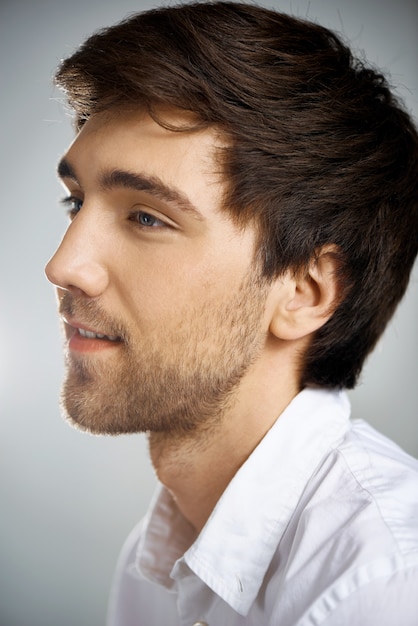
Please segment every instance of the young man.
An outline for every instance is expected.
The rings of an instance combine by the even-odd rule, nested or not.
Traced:
[[[418,617],[418,464],[362,422],[351,423],[344,388],[353,388],[368,353],[372,350],[405,291],[418,246],[418,138],[412,122],[390,92],[383,77],[356,61],[337,37],[322,27],[254,6],[221,2],[165,8],[137,15],[92,37],[60,67],[57,78],[76,114],[78,135],[57,168],[68,191],[70,225],[46,272],[56,286],[67,339],[67,373],[62,400],[69,419],[80,428],[96,433],[148,432],[151,457],[161,484],[146,519],[133,531],[120,556],[109,614],[110,626],[209,626],[416,625]]]

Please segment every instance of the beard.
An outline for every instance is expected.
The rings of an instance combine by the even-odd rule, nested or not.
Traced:
[[[176,312],[177,326],[151,327],[147,334],[134,329],[129,330],[124,323],[109,316],[97,303],[66,292],[61,301],[60,312],[74,315],[92,327],[106,329],[106,334],[120,337],[121,341],[117,347],[110,348],[109,358],[99,358],[89,355],[67,353],[67,373],[62,392],[62,404],[66,417],[74,426],[94,434],[121,434],[147,432],[183,437],[213,428],[233,401],[240,382],[259,354],[266,338],[262,323],[268,287],[259,276],[252,275],[241,284],[235,293],[230,295],[221,303],[207,302]]]

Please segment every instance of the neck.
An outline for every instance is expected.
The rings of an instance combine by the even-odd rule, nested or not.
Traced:
[[[192,524],[198,534],[203,527],[224,490],[236,473],[299,390],[297,382],[296,368],[283,368],[271,367],[268,358],[266,363],[258,365],[240,384],[235,393],[234,401],[210,429],[203,429],[183,437],[179,436],[174,437],[167,433],[150,433],[149,442],[151,459],[159,479],[171,493],[184,517]]]

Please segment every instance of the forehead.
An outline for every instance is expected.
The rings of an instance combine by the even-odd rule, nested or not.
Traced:
[[[151,174],[160,175],[164,172],[166,177],[182,174],[186,170],[193,170],[202,180],[223,183],[219,156],[226,143],[216,128],[192,129],[196,126],[190,114],[167,110],[161,113],[160,118],[167,127],[158,123],[146,113],[141,111],[117,110],[100,113],[93,116],[84,124],[66,153],[66,160],[72,163],[76,160],[84,164],[88,160],[91,166],[145,169]]]

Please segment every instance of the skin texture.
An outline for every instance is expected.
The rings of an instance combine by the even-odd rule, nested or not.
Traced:
[[[273,281],[262,280],[255,259],[256,227],[239,228],[221,208],[224,188],[215,153],[222,142],[215,129],[176,133],[165,129],[141,112],[98,113],[85,124],[58,168],[68,192],[71,223],[58,250],[46,268],[47,277],[56,285],[66,338],[67,374],[63,389],[63,405],[70,422],[93,433],[149,432],[151,457],[159,477],[172,492],[186,518],[200,530],[226,485],[299,389],[299,363],[314,331],[328,319],[336,296],[332,260],[325,249],[306,274],[296,276],[291,271]],[[169,123],[187,123],[184,116],[172,111],[164,112]],[[106,337],[86,336],[86,331]]]

